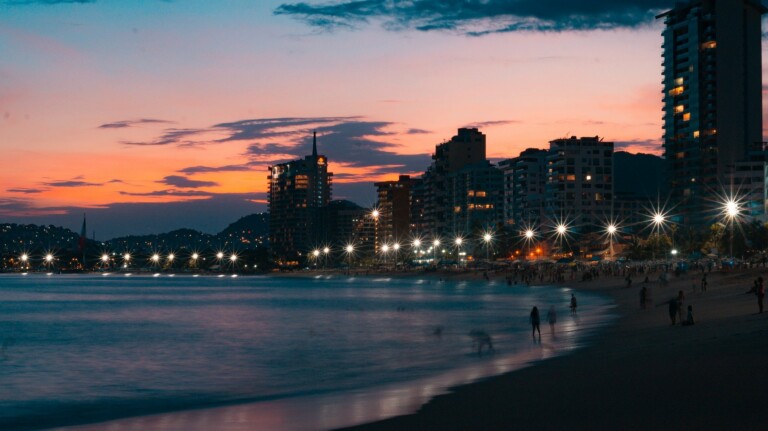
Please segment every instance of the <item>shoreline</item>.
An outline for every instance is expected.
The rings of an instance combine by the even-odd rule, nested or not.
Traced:
[[[578,291],[588,291],[607,295],[614,301],[619,318],[590,339],[589,345],[570,354],[537,362],[532,366],[473,383],[453,388],[446,394],[436,396],[412,414],[340,429],[350,431],[410,430],[508,430],[518,426],[524,429],[731,429],[738,425],[751,430],[765,427],[764,396],[768,380],[768,313],[759,315],[755,294],[745,294],[755,278],[768,272],[765,267],[709,273],[707,292],[692,292],[693,283],[700,281],[701,273],[695,271],[672,278],[666,286],[651,282],[647,284],[655,304],[644,310],[639,307],[640,282],[627,289],[623,277],[609,276],[585,283],[563,283]],[[670,325],[666,303],[682,289],[686,297],[683,307],[692,306],[697,324],[687,327]]]

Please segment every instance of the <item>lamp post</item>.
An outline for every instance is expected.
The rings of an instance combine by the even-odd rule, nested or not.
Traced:
[[[328,257],[330,250],[330,248],[326,246],[326,247],[323,248],[324,258],[324,270],[327,266],[328,261]]]
[[[461,266],[461,247],[463,243],[463,238],[459,237],[457,237],[454,242],[456,246],[456,255],[459,266]]]
[[[216,257],[218,261],[219,265],[219,272],[223,272],[223,263],[224,253],[220,251],[218,253],[217,251]]]
[[[433,242],[433,257],[435,266],[437,267],[437,249],[438,249],[440,245],[440,241],[439,239],[435,239]]]
[[[320,253],[320,250],[318,249],[316,249],[312,251],[312,255],[315,263],[315,267],[317,270],[319,257]]]
[[[490,264],[489,259],[489,254],[490,244],[493,239],[493,235],[489,232],[487,232],[483,234],[483,239],[486,251],[486,264],[488,265]]]
[[[110,258],[108,254],[104,253],[106,254],[102,254],[101,258],[102,266],[103,269],[108,269],[109,267],[109,262]]]
[[[349,269],[351,272],[351,266],[352,254],[354,251],[354,246],[351,244],[347,244],[345,248],[346,256],[347,254],[348,264]]]
[[[728,198],[724,204],[724,208],[723,208],[725,216],[729,222],[730,226],[729,253],[732,258],[733,256],[734,225],[735,220],[739,215],[741,210],[739,202],[732,198]]]
[[[609,223],[606,228],[606,232],[609,239],[609,251],[611,259],[612,261],[614,257],[613,239],[617,231],[617,227],[614,223]]]
[[[400,246],[400,244],[396,242],[396,243],[393,244],[392,249],[393,247],[394,261],[394,269],[397,270],[398,262],[398,253]]]
[[[236,263],[238,259],[238,256],[234,253],[232,253],[230,257],[230,261],[232,266],[233,273],[235,272],[236,268]]]

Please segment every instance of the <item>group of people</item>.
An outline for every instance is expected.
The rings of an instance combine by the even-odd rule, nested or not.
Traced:
[[[695,324],[693,313],[692,305],[688,305],[687,310],[687,315],[685,320],[683,320],[682,313],[685,298],[684,293],[681,289],[676,297],[669,300],[668,309],[671,325],[675,325],[679,317],[680,322],[683,326],[687,326]]]
[[[540,314],[537,306],[534,305],[530,313],[530,322],[532,326],[532,336],[535,340],[537,332],[540,340],[541,337],[540,326]],[[550,325],[551,334],[554,334],[555,329],[555,325],[557,321],[557,314],[555,306],[551,305],[547,313],[547,320]],[[575,295],[571,294],[570,305],[571,314],[576,314],[577,302]]]

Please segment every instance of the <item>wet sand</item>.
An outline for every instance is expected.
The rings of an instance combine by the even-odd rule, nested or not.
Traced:
[[[603,278],[592,282],[565,284],[578,290],[599,292],[615,299],[620,319],[588,341],[591,345],[572,354],[543,361],[531,367],[457,388],[426,403],[416,413],[344,429],[360,431],[400,430],[621,429],[766,429],[768,420],[768,313],[758,314],[756,295],[746,293],[756,277],[768,275],[768,269],[759,268],[725,273],[714,272],[709,275],[707,292],[692,292],[693,281],[699,284],[700,272],[672,278],[666,286],[647,283],[654,303],[644,310],[639,305],[640,282],[627,289],[622,277]],[[696,322],[693,326],[671,326],[666,303],[680,291],[685,292],[684,308],[692,304]]]

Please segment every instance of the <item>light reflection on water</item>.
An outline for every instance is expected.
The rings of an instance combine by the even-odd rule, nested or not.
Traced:
[[[534,289],[491,283],[445,283],[390,279],[299,279],[244,277],[159,277],[39,276],[31,273],[29,277],[0,276],[0,338],[11,340],[0,359],[0,429],[12,429],[28,423],[49,426],[236,402],[259,401],[253,404],[186,411],[114,422],[109,429],[170,429],[178,429],[211,429],[235,431],[239,425],[264,429],[324,429],[408,412],[448,386],[511,370],[531,361],[575,348],[581,329],[591,327],[600,321],[595,311],[605,311],[605,300],[581,294],[579,321],[567,314],[569,291],[565,289]],[[559,320],[556,337],[550,337],[548,325],[544,324],[542,344],[531,344],[528,312],[535,303],[544,314],[551,304],[557,304]],[[477,357],[467,333],[475,328],[491,333],[497,354]],[[194,425],[234,419],[232,427]]]

